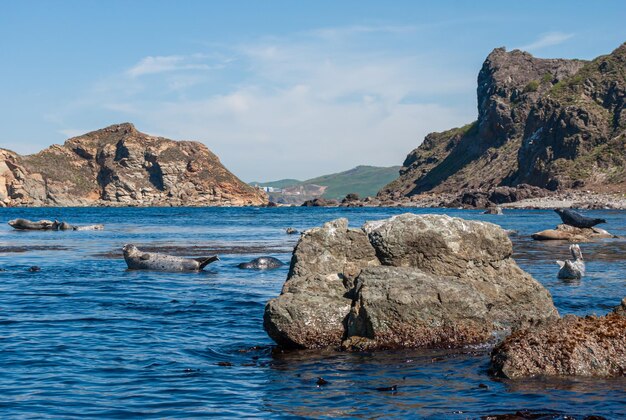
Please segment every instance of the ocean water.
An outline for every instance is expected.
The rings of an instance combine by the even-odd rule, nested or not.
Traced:
[[[609,240],[581,246],[587,262],[587,276],[578,282],[558,281],[556,259],[568,258],[568,244],[532,242],[530,233],[557,225],[558,215],[548,210],[509,210],[505,216],[490,216],[467,210],[374,208],[114,208],[74,209],[41,208],[37,209],[0,209],[0,303],[0,418],[192,418],[196,417],[277,418],[471,418],[520,410],[580,416],[595,414],[611,418],[626,417],[626,379],[558,379],[502,380],[488,376],[488,348],[451,352],[422,350],[370,353],[344,353],[328,351],[277,353],[261,326],[265,302],[278,295],[287,274],[287,267],[269,271],[239,270],[235,265],[266,254],[287,262],[299,235],[285,235],[285,228],[307,229],[338,217],[348,217],[352,226],[408,211],[419,213],[440,213],[494,222],[519,233],[512,237],[516,261],[549,289],[561,314],[604,314],[626,297],[626,240]],[[126,242],[194,257],[219,253],[221,260],[200,273],[167,273],[127,270],[120,249]],[[16,217],[65,220],[75,224],[105,223],[105,231],[49,232],[21,232],[12,230],[5,222]],[[607,219],[606,229],[626,236],[626,212],[594,211],[589,214]],[[376,388],[398,385],[396,392],[380,392]],[[328,381],[328,385],[316,386],[318,376]],[[42,271],[28,272],[34,264]]]

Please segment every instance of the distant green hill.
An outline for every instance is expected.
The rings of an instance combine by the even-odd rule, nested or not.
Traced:
[[[312,184],[327,187],[322,197],[329,199],[341,199],[349,193],[357,193],[360,197],[375,196],[380,189],[392,181],[398,178],[400,166],[386,167],[382,167],[366,166],[362,165],[346,171],[322,176],[303,181],[291,180],[289,179],[263,183],[250,183],[254,185],[282,188]]]
[[[302,181],[294,179],[283,179],[279,180],[270,182],[251,182],[248,184],[253,186],[257,185],[261,187],[283,188],[291,186],[298,185],[302,183]]]

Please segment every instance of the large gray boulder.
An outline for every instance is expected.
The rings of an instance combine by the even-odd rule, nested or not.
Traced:
[[[626,375],[626,319],[623,315],[623,306],[619,306],[614,312],[602,317],[588,316],[583,318],[572,315],[517,331],[508,337],[493,350],[491,358],[493,374],[509,378],[516,378],[538,376],[591,376],[606,377]]]
[[[289,276],[279,297],[270,301],[266,307],[264,325],[270,336],[282,347],[311,348],[332,346],[356,349],[370,349],[412,347],[449,347],[488,342],[498,335],[537,321],[557,318],[558,314],[547,291],[511,259],[512,245],[504,230],[494,224],[468,221],[446,216],[405,214],[386,220],[366,223],[362,230],[347,228],[347,220],[341,219],[304,233],[294,251]]]
[[[400,267],[415,267],[439,275],[456,275],[468,269],[468,263],[486,265],[506,259],[512,255],[512,244],[505,231],[495,224],[466,220],[445,215],[418,215],[407,213],[384,220],[367,222],[363,227],[382,264]]]
[[[344,325],[352,305],[352,297],[349,292],[354,288],[354,281],[363,267],[380,265],[374,250],[370,244],[365,233],[359,229],[348,229],[348,219],[339,219],[325,224],[320,228],[314,228],[304,232],[294,250],[289,273],[280,296],[267,304],[264,317],[264,326],[270,337],[283,347],[316,348],[340,345],[345,333]]]

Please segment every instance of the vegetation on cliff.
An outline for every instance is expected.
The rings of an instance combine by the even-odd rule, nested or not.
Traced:
[[[497,48],[486,59],[478,76],[478,120],[472,124],[443,132],[429,134],[421,145],[407,156],[398,178],[383,188],[378,194],[382,197],[410,196],[425,192],[457,192],[463,189],[491,189],[498,186],[512,186],[528,184],[553,190],[581,188],[603,191],[626,189],[626,110],[626,43],[610,54],[599,57],[592,61],[553,59],[540,59],[519,50],[508,52],[503,48]]]

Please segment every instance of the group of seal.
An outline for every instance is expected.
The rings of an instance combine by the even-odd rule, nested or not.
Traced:
[[[82,226],[72,225],[66,222],[60,222],[57,220],[52,221],[48,220],[31,221],[27,219],[18,218],[7,222],[10,226],[17,230],[50,230],[55,231],[76,230],[74,231],[83,230],[101,230],[105,228],[102,224],[98,224]]]
[[[585,274],[585,265],[579,245],[574,244],[569,247],[573,260],[568,260],[564,261],[558,260],[555,262],[559,265],[560,269],[557,275],[558,279],[581,279]],[[585,229],[589,229],[601,223],[606,223],[606,219],[586,217],[575,211],[570,209],[555,209],[555,211],[560,217],[564,224],[578,228]]]
[[[208,257],[194,258],[187,258],[159,253],[142,251],[132,244],[126,244],[122,249],[125,260],[129,269],[134,270],[178,271],[201,271],[208,265],[221,259],[216,255]],[[260,257],[246,263],[240,263],[238,267],[244,269],[270,269],[279,267],[285,265],[279,260],[272,257]]]

